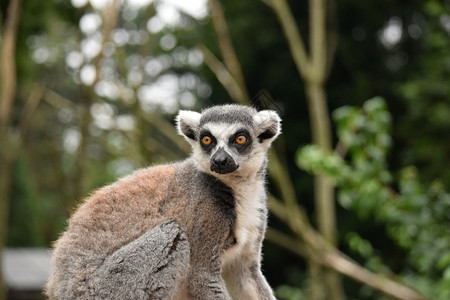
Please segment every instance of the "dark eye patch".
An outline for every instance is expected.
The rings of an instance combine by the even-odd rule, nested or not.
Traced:
[[[210,153],[217,143],[217,141],[215,137],[207,130],[205,130],[201,132],[199,138],[199,142],[202,148],[202,149],[208,153]],[[203,143],[202,142],[203,138],[207,136],[211,138],[211,143],[207,145],[206,145]]]
[[[247,151],[252,148],[251,147],[252,143],[252,139],[250,133],[245,129],[240,129],[234,134],[230,136],[229,142],[229,146],[234,148],[240,153],[242,153]],[[239,144],[236,142],[236,138],[240,136],[244,136],[246,138],[246,142],[243,144]]]

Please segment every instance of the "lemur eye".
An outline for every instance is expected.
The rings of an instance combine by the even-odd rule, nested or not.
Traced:
[[[235,139],[235,141],[236,143],[241,145],[245,143],[246,143],[247,139],[245,136],[241,135],[239,136]]]
[[[202,139],[202,143],[205,145],[207,145],[211,144],[212,140],[212,138],[208,136],[204,136]]]

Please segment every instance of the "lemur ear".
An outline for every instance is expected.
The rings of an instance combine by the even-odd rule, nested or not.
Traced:
[[[260,143],[268,142],[272,142],[281,132],[281,120],[279,116],[275,111],[269,110],[263,110],[254,115],[253,119],[254,125],[258,139]]]
[[[187,141],[191,142],[196,140],[196,135],[200,122],[201,114],[193,111],[180,110],[175,120],[177,124],[177,130],[180,135],[184,136]]]

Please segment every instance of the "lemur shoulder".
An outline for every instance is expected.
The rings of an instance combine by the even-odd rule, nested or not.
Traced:
[[[180,111],[176,119],[178,132],[192,145],[192,154],[186,161],[142,169],[98,190],[85,200],[70,219],[67,230],[55,244],[52,256],[52,274],[46,286],[46,292],[50,299],[248,299],[275,299],[273,293],[261,271],[261,249],[267,222],[267,212],[265,182],[267,159],[267,150],[280,132],[280,117],[273,111],[257,111],[251,107],[236,105],[225,105],[208,108],[200,113],[189,111]]]

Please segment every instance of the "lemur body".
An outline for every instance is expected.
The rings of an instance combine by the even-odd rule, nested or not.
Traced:
[[[193,156],[182,162],[141,169],[109,186],[99,189],[84,202],[70,219],[68,229],[56,243],[52,257],[53,271],[45,291],[51,299],[246,299],[275,299],[271,290],[260,270],[261,250],[267,219],[265,176],[267,149],[280,132],[280,120],[277,114],[271,111],[258,112],[252,108],[234,105],[212,107],[201,114],[182,110],[177,118],[178,130],[193,147]]]

